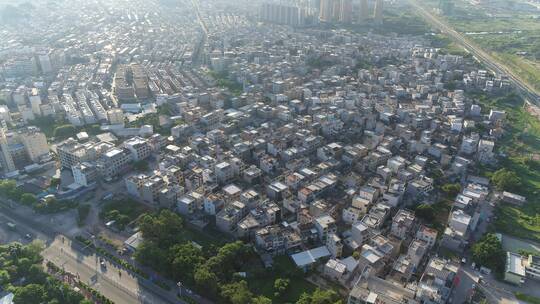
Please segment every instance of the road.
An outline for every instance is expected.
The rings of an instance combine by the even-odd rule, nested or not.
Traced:
[[[443,32],[449,35],[452,39],[463,47],[473,55],[480,61],[484,63],[488,68],[500,75],[503,74],[507,75],[512,83],[517,87],[520,94],[529,101],[536,105],[540,105],[540,93],[535,88],[513,72],[512,70],[466,38],[460,33],[455,30],[443,20],[442,20],[425,8],[415,0],[409,0],[409,3],[415,8],[417,13],[429,23]]]
[[[97,258],[92,252],[87,252],[69,240],[69,238],[60,234],[52,227],[44,225],[29,218],[23,217],[7,206],[6,202],[0,204],[0,213],[3,219],[15,223],[17,227],[26,233],[30,233],[35,237],[45,242],[46,248],[43,253],[44,258],[73,273],[79,273],[82,281],[92,283],[91,286],[116,303],[167,304],[184,303],[167,292],[160,290],[158,286],[147,287],[153,283],[142,282],[136,277],[130,275],[126,272],[121,270],[110,263],[106,262],[108,271],[102,271],[97,268]],[[59,239],[64,238],[64,243]],[[122,275],[118,275],[119,269]],[[95,282],[91,279],[94,278]]]
[[[191,1],[196,13],[198,21],[203,32],[202,34],[199,42],[195,48],[192,58],[194,63],[204,63],[204,55],[205,57],[204,50],[205,46],[208,36],[209,33],[208,28],[203,19],[201,15],[199,5],[199,1],[197,0],[191,0]]]
[[[145,291],[141,286],[138,278],[132,276],[127,272],[104,260],[106,267],[101,267],[98,255],[89,252],[84,254],[74,248],[75,246],[68,238],[63,241],[59,235],[43,252],[43,256],[46,261],[50,261],[67,271],[80,276],[80,280],[84,282],[93,288],[99,290],[104,295],[115,303],[124,304],[138,303],[147,304],[168,304],[170,302],[161,298],[153,293]]]

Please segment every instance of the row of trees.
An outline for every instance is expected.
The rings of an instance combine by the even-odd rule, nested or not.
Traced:
[[[77,207],[78,204],[74,201],[70,200],[58,200],[53,197],[48,198],[44,200],[38,200],[35,195],[28,193],[23,192],[20,188],[18,188],[15,181],[11,180],[0,180],[0,197],[7,198],[20,203],[27,206],[31,207],[38,212],[43,213],[54,213],[63,211]]]
[[[41,265],[42,259],[40,254],[44,245],[38,242],[34,242],[24,246],[19,243],[14,243],[0,246],[0,287],[15,294],[14,303],[19,304],[44,303],[55,304],[90,304],[91,302],[84,299],[82,295],[74,291],[68,286],[44,272]],[[23,285],[19,284],[24,281]]]
[[[242,304],[260,304],[273,303],[270,299],[252,292],[243,276],[239,274],[248,259],[253,256],[252,248],[239,241],[228,243],[219,248],[213,247],[204,250],[187,240],[181,217],[168,210],[163,210],[158,213],[143,215],[139,221],[139,227],[144,240],[135,254],[135,258],[139,263],[149,266],[168,277],[192,287],[202,294],[221,303]],[[339,299],[336,293],[317,290],[313,293],[302,296],[298,303],[304,304],[317,303],[338,303]],[[275,296],[278,297],[289,288],[290,280],[279,278],[274,283]]]

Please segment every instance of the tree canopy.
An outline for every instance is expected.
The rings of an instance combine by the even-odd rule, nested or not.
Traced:
[[[77,130],[73,125],[65,124],[67,125],[62,125],[55,128],[53,132],[53,136],[58,139],[65,139],[76,135],[77,134]]]
[[[341,304],[342,302],[339,296],[335,291],[331,290],[322,290],[318,288],[311,294],[304,293],[296,303],[297,304]]]
[[[518,175],[514,172],[504,168],[502,168],[493,173],[491,180],[494,185],[498,190],[505,191],[514,191],[518,189],[521,185],[521,181]]]
[[[40,253],[43,248],[43,244],[39,242],[34,242],[27,245],[23,245],[19,243],[13,243],[0,246],[0,287],[14,293],[14,304],[42,303],[75,304],[87,304],[82,295],[76,292],[71,288],[62,282],[44,272],[41,265],[42,259]],[[19,285],[22,278],[24,278],[25,285]]]
[[[432,206],[425,204],[420,204],[415,210],[415,215],[423,220],[431,222],[433,219],[435,215],[435,212]]]
[[[442,190],[449,196],[453,197],[457,195],[461,191],[461,187],[459,183],[447,183],[449,184],[445,184],[442,186]]]
[[[481,265],[489,268],[496,272],[500,273],[504,270],[505,260],[505,252],[502,247],[501,243],[495,234],[486,234],[481,240],[474,244],[472,248],[472,252],[473,260],[477,263]]]

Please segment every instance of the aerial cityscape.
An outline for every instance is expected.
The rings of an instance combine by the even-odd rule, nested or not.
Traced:
[[[0,304],[193,304],[351,304],[540,303],[540,0],[0,0]]]

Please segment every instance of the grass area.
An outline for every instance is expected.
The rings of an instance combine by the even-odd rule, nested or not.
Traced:
[[[484,108],[484,110],[489,110],[489,108],[505,110],[507,114],[507,123],[505,127],[505,134],[497,145],[497,151],[507,155],[502,159],[498,168],[492,168],[491,172],[499,168],[506,168],[515,172],[521,180],[518,194],[524,195],[529,202],[522,207],[505,204],[499,204],[497,210],[497,219],[494,226],[498,231],[522,238],[540,241],[540,161],[532,159],[540,154],[540,123],[539,119],[530,114],[523,106],[523,99],[513,94],[504,97],[490,98],[483,94],[473,95]],[[491,170],[487,169],[485,174],[489,176]]]
[[[40,128],[47,138],[51,138],[55,137],[55,139],[60,140],[75,136],[77,133],[85,131],[90,135],[95,135],[103,133],[100,128],[100,125],[98,124],[87,125],[82,127],[76,127],[72,125],[65,119],[59,120],[52,116],[41,116],[43,117],[38,117],[34,120],[29,122],[30,124]]]
[[[418,16],[407,6],[398,6],[396,7],[393,6],[385,8],[385,12],[382,26],[375,25],[372,20],[365,21],[365,24],[358,24],[342,25],[343,27],[356,32],[365,33],[372,31],[378,34],[385,35],[391,34],[406,35],[418,35],[420,36],[425,34],[431,32],[431,28],[422,18]]]
[[[245,264],[250,266],[244,271],[248,271],[248,280],[250,289],[257,294],[261,294],[271,299],[273,303],[293,303],[298,300],[302,293],[312,293],[317,287],[304,279],[304,274],[294,265],[289,256],[285,255],[274,257],[274,268],[270,271],[264,269],[258,257],[254,257],[255,260]],[[290,278],[290,283],[288,289],[284,292],[282,296],[278,297],[274,296],[274,281],[279,278]]]
[[[237,82],[230,79],[228,74],[225,72],[223,72],[209,71],[209,75],[215,79],[218,87],[225,88],[229,90],[233,95],[238,96],[242,94],[243,90],[243,85]]]
[[[488,51],[501,62],[505,64],[524,80],[540,91],[540,21],[528,13],[516,10],[511,1],[490,1],[480,5],[472,5],[469,1],[453,0],[455,8],[451,14],[440,15],[459,32],[466,34],[467,38],[475,42],[481,47]],[[439,7],[439,1],[423,0],[422,3],[435,9]]]
[[[220,247],[230,241],[228,237],[223,236],[221,232],[216,231],[206,228],[202,231],[189,227],[184,227],[183,235],[185,239],[196,243],[204,247],[204,248],[208,248],[212,246],[216,246]]]
[[[120,199],[111,201],[105,204],[102,209],[99,215],[100,219],[107,221],[115,221],[115,225],[118,229],[123,230],[125,229],[126,225],[138,218],[142,214],[149,210],[147,207],[131,199],[127,198],[125,199]]]
[[[144,125],[150,125],[153,127],[153,131],[162,135],[166,136],[170,135],[170,131],[171,127],[161,126],[159,120],[159,114],[157,113],[150,113],[140,117],[133,121],[128,123],[126,127],[133,128],[139,128]]]
[[[444,35],[440,34],[434,34],[436,35],[429,36],[433,47],[438,48],[444,49],[445,52],[449,54],[456,55],[467,56],[468,53],[465,50],[465,49],[451,39]]]
[[[533,62],[527,59],[513,54],[503,53],[495,53],[495,57],[499,58],[501,62],[505,62],[505,64],[526,81],[532,85],[535,89],[540,90],[540,59],[536,62]],[[540,42],[538,47],[540,50]]]
[[[522,293],[520,292],[515,292],[515,295],[518,300],[526,302],[532,304],[540,304],[540,298]]]

